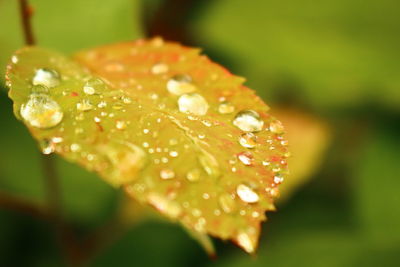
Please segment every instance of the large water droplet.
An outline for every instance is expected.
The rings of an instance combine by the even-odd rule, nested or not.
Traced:
[[[192,93],[188,94],[184,94],[179,97],[178,101],[178,105],[180,112],[193,114],[196,115],[204,115],[207,113],[209,106],[205,98],[200,95],[196,93]]]
[[[32,80],[32,84],[35,85],[42,85],[47,87],[50,88],[58,86],[60,83],[60,75],[54,70],[42,68],[36,70],[35,74]]]
[[[167,90],[171,93],[175,95],[181,95],[187,93],[193,92],[196,90],[196,86],[192,83],[192,79],[191,76],[184,74],[179,74],[181,75],[176,75],[171,78],[167,83]]]
[[[244,184],[239,184],[236,189],[236,192],[240,199],[245,202],[248,203],[255,203],[259,201],[259,195],[248,186]]]
[[[239,138],[239,142],[243,147],[250,148],[254,148],[257,144],[257,137],[252,133],[243,133]]]
[[[42,94],[32,94],[27,102],[21,106],[20,113],[24,120],[28,122],[32,126],[39,128],[49,128],[53,127],[57,125],[62,121],[63,117],[63,113],[58,103],[52,99],[48,95]]]
[[[231,196],[230,194],[224,193],[218,198],[219,204],[224,212],[229,213],[233,212],[236,208],[236,206],[234,200]]]
[[[227,102],[225,102],[221,103],[218,107],[218,112],[222,114],[229,114],[234,112],[235,108],[231,103]]]
[[[239,112],[238,112],[235,117],[233,121],[233,124],[243,131],[248,132],[257,132],[262,130],[264,124],[263,120],[261,120],[260,116],[256,111],[250,110],[243,110]]]

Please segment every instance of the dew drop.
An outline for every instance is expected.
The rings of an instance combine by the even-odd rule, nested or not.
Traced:
[[[151,71],[154,74],[163,74],[167,72],[168,72],[169,68],[165,63],[157,63],[152,66]]]
[[[105,84],[101,79],[97,78],[90,78],[85,84],[83,88],[84,93],[88,95],[92,95],[96,93],[96,91],[101,91],[105,88]]]
[[[36,70],[35,74],[32,80],[32,84],[35,85],[42,85],[47,87],[50,88],[58,86],[60,83],[60,75],[54,70],[43,68],[39,68],[41,69]]]
[[[234,112],[235,108],[231,103],[227,102],[222,102],[218,107],[218,112],[221,114],[229,114]]]
[[[180,74],[172,77],[167,83],[167,90],[172,94],[177,95],[181,95],[187,93],[193,92],[196,90],[196,86],[192,83],[192,77],[186,74]]]
[[[244,232],[242,232],[237,235],[237,239],[238,245],[244,249],[247,253],[253,253],[255,249],[255,245],[248,234]]]
[[[20,113],[24,120],[28,122],[32,126],[44,129],[53,127],[57,125],[62,121],[63,117],[63,113],[58,103],[52,99],[48,95],[42,94],[32,94],[27,102],[21,106]]]
[[[284,132],[284,127],[282,123],[280,121],[276,120],[272,122],[271,122],[269,126],[270,131],[277,134],[280,134]]]
[[[126,129],[127,126],[125,121],[118,120],[117,122],[116,120],[116,128],[120,130],[122,130]]]
[[[262,130],[264,123],[261,119],[259,114],[255,111],[251,110],[243,110],[239,112],[238,112],[235,117],[233,121],[233,124],[243,131],[248,132],[257,132]]]
[[[76,106],[77,110],[82,111],[88,111],[93,109],[93,105],[91,104],[89,100],[83,99],[82,101],[77,103]]]
[[[247,166],[251,166],[252,165],[254,160],[253,155],[249,152],[242,152],[237,155],[237,156],[240,161],[245,165]]]
[[[222,209],[225,213],[229,213],[233,212],[236,208],[236,206],[234,200],[231,196],[230,194],[224,193],[218,199],[219,204]]]
[[[246,148],[254,148],[257,144],[257,137],[252,133],[244,133],[239,137],[239,141],[240,145],[241,145]]]
[[[278,175],[273,177],[275,178],[273,179],[275,184],[279,184],[283,182],[284,178],[281,176]]]
[[[205,98],[200,95],[196,93],[192,93],[188,94],[184,94],[179,97],[178,102],[179,111],[183,113],[188,113],[201,116],[206,114],[208,110],[209,106]]]
[[[160,171],[160,178],[166,180],[171,179],[175,177],[175,174],[173,170],[169,169],[164,169]]]
[[[182,213],[182,209],[180,205],[176,202],[171,200],[169,200],[163,196],[156,193],[150,193],[148,196],[148,201],[150,205],[151,205],[161,212],[172,218],[176,218]]]
[[[43,154],[47,155],[53,153],[55,151],[55,147],[53,143],[47,140],[44,140],[40,142],[41,150]]]
[[[240,199],[245,202],[248,203],[255,203],[259,201],[259,197],[257,193],[253,191],[250,187],[244,184],[239,184],[236,189],[236,192]]]
[[[70,150],[73,152],[77,152],[81,150],[81,146],[79,144],[75,143],[74,143],[70,145]]]
[[[178,157],[178,155],[179,155],[177,151],[170,151],[169,154],[171,157]]]
[[[190,171],[189,171],[186,176],[187,180],[191,182],[196,182],[200,180],[200,170],[198,169],[194,169]]]

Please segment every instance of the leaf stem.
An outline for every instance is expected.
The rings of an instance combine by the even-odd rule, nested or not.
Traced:
[[[35,40],[32,28],[31,19],[33,12],[33,8],[29,5],[28,0],[19,0],[20,11],[20,15],[22,24],[25,41],[26,46],[27,45],[35,45]]]

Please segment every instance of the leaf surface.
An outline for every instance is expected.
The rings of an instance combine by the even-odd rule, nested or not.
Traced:
[[[99,174],[104,180],[117,187],[121,187],[132,197],[139,202],[153,207],[164,215],[201,235],[208,234],[224,239],[231,239],[249,253],[254,252],[257,245],[261,222],[266,219],[265,212],[274,209],[273,200],[278,194],[278,187],[287,171],[287,144],[282,135],[284,130],[282,124],[267,113],[269,109],[253,91],[242,85],[244,78],[237,77],[199,53],[198,49],[184,47],[174,43],[166,43],[160,38],[105,46],[77,53],[73,60],[57,53],[36,47],[28,47],[19,51],[13,56],[7,72],[7,84],[10,88],[9,95],[14,102],[14,114],[24,122],[32,134],[40,143],[43,153],[56,153],[71,161]]]

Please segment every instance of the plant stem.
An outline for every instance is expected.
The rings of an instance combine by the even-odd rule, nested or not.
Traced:
[[[19,0],[20,9],[20,13],[23,30],[26,45],[35,45],[35,40],[33,32],[31,23],[32,9],[28,2],[28,0]]]

